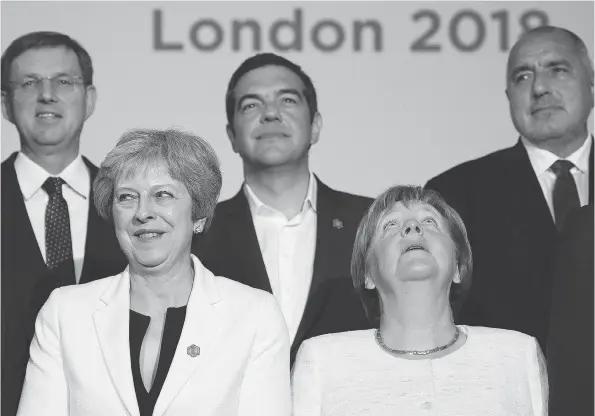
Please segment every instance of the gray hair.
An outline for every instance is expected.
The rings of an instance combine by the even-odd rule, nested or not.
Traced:
[[[381,308],[378,289],[366,289],[365,284],[366,276],[371,274],[371,245],[380,221],[385,215],[396,203],[400,202],[407,206],[416,203],[423,203],[431,206],[445,219],[448,230],[455,246],[456,257],[461,283],[452,283],[449,298],[451,306],[457,313],[470,287],[473,266],[471,249],[464,224],[458,213],[444,201],[438,192],[418,186],[403,185],[391,187],[376,198],[360,222],[355,238],[351,266],[351,272],[354,286],[362,301],[368,320],[374,325],[378,325],[381,313]]]
[[[573,32],[567,29],[555,26],[544,25],[530,30],[521,35],[511,50],[508,58],[506,78],[507,85],[509,81],[510,63],[510,58],[516,47],[524,40],[532,36],[543,34],[561,33],[569,37],[575,49],[580,60],[583,64],[586,71],[589,77],[591,85],[593,85],[594,71],[593,61],[590,59],[588,50],[583,40]]]
[[[203,139],[192,134],[173,129],[162,130],[144,129],[134,129],[124,134],[113,149],[101,164],[93,186],[95,205],[100,216],[108,221],[112,221],[112,212],[114,188],[118,178],[138,173],[152,164],[163,164],[172,178],[182,183],[190,194],[192,201],[192,221],[207,217],[204,228],[205,232],[211,223],[222,185],[222,177],[219,161],[212,147]]]

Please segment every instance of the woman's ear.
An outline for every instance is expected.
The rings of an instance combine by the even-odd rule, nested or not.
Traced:
[[[455,283],[460,284],[461,282],[460,270],[459,265],[457,265],[455,274],[454,275],[452,280],[454,284]]]
[[[371,290],[376,288],[375,284],[372,279],[369,275],[366,275],[365,280],[365,288]]]

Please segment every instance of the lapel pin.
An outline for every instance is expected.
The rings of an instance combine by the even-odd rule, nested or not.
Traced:
[[[199,355],[200,355],[200,347],[199,347],[194,344],[193,344],[187,347],[187,354],[193,358]]]
[[[343,222],[341,220],[337,219],[333,219],[333,227],[337,229],[342,229],[343,227]]]

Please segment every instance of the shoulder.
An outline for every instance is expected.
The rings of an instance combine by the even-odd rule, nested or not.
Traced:
[[[83,284],[65,286],[54,289],[42,309],[49,309],[57,311],[59,315],[64,314],[69,320],[76,319],[86,316],[96,310],[100,303],[100,297],[114,282],[121,275],[117,275],[107,277]]]
[[[5,175],[7,172],[14,171],[14,163],[18,152],[14,152],[7,158],[1,163],[1,169],[2,175]]]
[[[272,299],[274,299],[273,295],[266,291],[248,286],[223,276],[214,276],[217,287],[221,295],[224,299],[227,298],[233,301],[238,301],[244,303],[259,303],[268,302]]]
[[[307,339],[302,344],[300,350],[309,355],[315,355],[330,358],[337,358],[344,355],[350,355],[353,353],[359,354],[368,349],[371,345],[375,345],[374,334],[375,329],[367,329],[365,330],[349,331],[322,335]]]
[[[488,154],[481,157],[466,161],[455,166],[438,175],[431,180],[452,179],[465,177],[469,174],[479,174],[494,169],[500,169],[503,163],[508,159],[510,155],[518,151],[517,145],[509,148],[499,150]]]
[[[497,328],[493,328],[474,326],[467,326],[468,341],[472,347],[482,349],[486,351],[491,350],[500,355],[519,354],[523,354],[529,351],[533,351],[538,345],[536,339],[529,335],[517,331]]]
[[[317,177],[318,196],[322,203],[328,203],[361,216],[368,208],[374,200],[373,198],[349,193],[333,189],[328,186],[319,179]]]

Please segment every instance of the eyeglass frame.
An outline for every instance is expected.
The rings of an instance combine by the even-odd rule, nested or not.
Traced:
[[[17,90],[23,91],[25,93],[39,92],[41,88],[41,84],[44,79],[48,79],[53,90],[57,92],[64,92],[69,93],[75,90],[76,85],[84,85],[84,78],[78,75],[60,74],[61,75],[49,76],[28,76],[19,81],[9,81],[9,84],[15,86]],[[61,85],[56,83],[62,78],[67,78],[73,80],[72,84],[63,85],[68,87],[68,91],[61,90]],[[30,87],[23,85],[30,81],[34,82]]]

